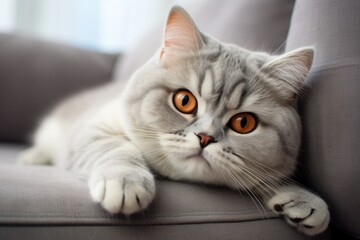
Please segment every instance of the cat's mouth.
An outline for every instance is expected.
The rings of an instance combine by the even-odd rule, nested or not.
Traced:
[[[201,163],[205,163],[211,170],[212,168],[210,162],[207,160],[203,153],[205,151],[201,150],[200,152],[196,154],[189,157],[189,160],[191,160]]]

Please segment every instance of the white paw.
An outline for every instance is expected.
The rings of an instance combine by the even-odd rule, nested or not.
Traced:
[[[129,215],[145,209],[150,203],[154,197],[155,193],[155,183],[152,175],[148,170],[142,169],[120,168],[116,168],[103,171],[94,172],[89,179],[89,186],[91,195],[93,200],[101,204],[104,209],[113,214],[121,213],[122,214]]]
[[[46,155],[38,149],[36,147],[32,147],[30,148],[25,150],[20,153],[17,160],[18,163],[26,165],[47,165],[51,164],[51,159]]]
[[[330,219],[330,214],[328,210],[327,204],[319,197],[307,191],[302,189],[292,190],[289,189],[288,191],[281,192],[272,197],[268,202],[268,207],[278,214],[283,216],[289,224],[295,227],[300,231],[308,235],[315,235],[320,233],[327,229]]]

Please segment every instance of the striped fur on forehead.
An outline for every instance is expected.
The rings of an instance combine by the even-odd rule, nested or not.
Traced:
[[[197,90],[200,96],[204,98],[213,108],[217,107],[231,109],[235,109],[239,108],[243,98],[250,93],[252,80],[261,67],[267,60],[268,56],[263,54],[252,53],[246,50],[230,45],[224,45],[221,47],[215,47],[212,45],[210,50],[206,49],[195,58],[193,66],[197,76]],[[205,54],[209,50],[209,55]]]

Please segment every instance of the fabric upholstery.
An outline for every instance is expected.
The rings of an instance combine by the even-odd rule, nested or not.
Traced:
[[[111,80],[113,67],[116,59],[116,55],[109,55],[87,51],[72,47],[35,40],[24,37],[14,35],[0,34],[0,111],[1,115],[0,120],[0,141],[24,141],[29,135],[44,114],[61,99],[79,90],[101,84]]]
[[[360,190],[359,186],[360,178],[359,172],[360,168],[360,62],[360,1],[354,0],[335,1],[327,0],[302,0],[296,2],[289,33],[286,49],[288,51],[299,47],[311,45],[315,47],[315,55],[314,64],[308,80],[308,89],[303,95],[301,102],[301,113],[304,125],[304,138],[302,164],[299,168],[301,172],[305,174],[308,184],[329,202],[332,219],[332,223],[342,230],[360,238]]]
[[[47,166],[19,166],[12,164],[6,164],[2,162],[15,162],[4,159],[11,156],[2,149],[23,149],[21,147],[8,145],[4,148],[0,144],[0,239],[30,239],[32,235],[36,239],[48,239],[49,235],[57,239],[68,239],[68,235],[73,239],[92,239],[96,236],[103,239],[108,239],[118,237],[124,239],[183,239],[277,239],[283,237],[287,239],[309,239],[304,235],[299,233],[269,211],[259,211],[258,207],[248,197],[224,188],[176,182],[161,179],[157,179],[157,196],[149,208],[142,213],[128,218],[121,216],[114,216],[107,213],[97,204],[92,201],[85,181],[70,172]],[[326,233],[314,239],[323,239],[328,233]]]
[[[236,44],[243,47],[270,52],[281,52],[287,36],[294,0],[243,0],[239,1],[227,0],[223,0],[220,5],[218,0],[205,1],[201,4],[195,4],[193,8],[187,9],[201,31],[214,37],[219,39],[224,42]],[[134,48],[125,55],[121,60],[116,68],[116,79],[123,80],[127,80],[135,70],[143,64],[160,48],[163,28],[163,20],[151,29]]]
[[[219,239],[224,240],[228,239],[245,240],[275,240],[283,239],[296,240],[309,239],[308,237],[298,234],[294,234],[293,229],[285,225],[281,219],[266,220],[251,222],[228,222],[193,224],[176,224],[166,225],[158,224],[150,225],[110,225],[93,225],[73,226],[75,225],[61,226],[57,226],[41,225],[36,227],[30,226],[0,226],[0,239],[13,240],[20,240],[24,239],[29,240],[62,240],[66,239],[87,240],[112,239],[131,240],[212,240]],[[327,239],[325,235],[312,238],[318,240],[323,239]]]

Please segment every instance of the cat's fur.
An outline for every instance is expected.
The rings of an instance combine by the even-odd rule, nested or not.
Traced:
[[[261,195],[268,207],[283,215],[290,224],[307,234],[316,234],[325,230],[329,222],[329,214],[326,203],[322,199],[306,190],[291,184],[288,178],[294,171],[300,142],[300,122],[295,106],[296,96],[311,66],[313,55],[312,48],[299,49],[280,56],[271,56],[265,53],[251,52],[233,45],[224,44],[201,33],[186,12],[177,6],[170,11],[165,27],[162,47],[145,65],[135,72],[122,92],[123,86],[116,83],[81,94],[64,102],[47,117],[35,135],[34,146],[19,156],[22,162],[30,164],[45,164],[52,163],[77,172],[87,177],[92,198],[111,213],[132,214],[147,207],[155,196],[155,184],[153,175],[149,169],[175,180],[185,180],[220,185]],[[229,128],[228,121],[234,114],[251,111],[259,121],[256,129],[248,134],[239,134]],[[172,97],[178,89],[187,89],[197,98],[197,111],[186,115],[175,108]],[[205,133],[213,138],[209,145],[201,147],[199,133]]]

